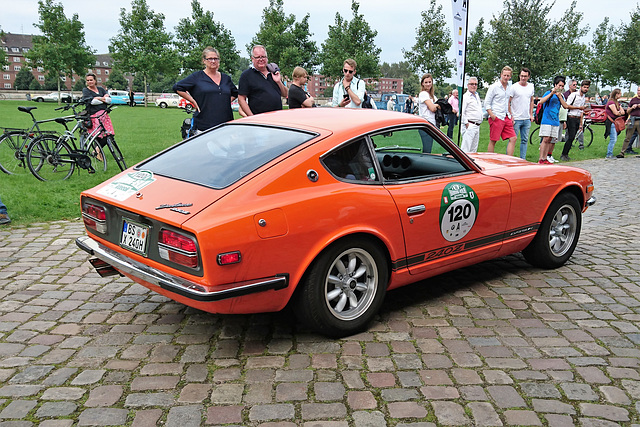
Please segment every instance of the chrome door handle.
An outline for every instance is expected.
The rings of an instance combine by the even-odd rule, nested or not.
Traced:
[[[416,215],[422,213],[423,213],[427,210],[426,209],[425,205],[416,205],[418,206],[414,206],[407,208],[407,214],[411,216],[412,215]]]

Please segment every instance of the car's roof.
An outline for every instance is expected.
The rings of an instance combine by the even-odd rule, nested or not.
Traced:
[[[292,110],[285,110],[255,115],[234,121],[234,123],[255,123],[277,125],[295,128],[312,130],[323,129],[337,133],[360,130],[364,131],[404,124],[418,123],[424,125],[427,121],[418,116],[402,113],[383,110],[336,108],[301,108]]]

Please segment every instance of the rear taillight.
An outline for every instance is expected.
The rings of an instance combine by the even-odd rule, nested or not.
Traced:
[[[187,267],[196,268],[198,265],[198,258],[196,241],[190,237],[170,230],[162,229],[159,235],[158,248],[160,257],[164,259]]]
[[[104,207],[96,205],[89,203],[84,203],[82,207],[82,213],[83,221],[86,227],[94,230],[103,234],[107,233],[106,212]]]

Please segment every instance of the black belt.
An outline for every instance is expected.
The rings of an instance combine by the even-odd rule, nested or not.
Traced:
[[[468,119],[468,123],[475,124],[473,125],[481,126],[482,122],[476,122],[469,120]]]

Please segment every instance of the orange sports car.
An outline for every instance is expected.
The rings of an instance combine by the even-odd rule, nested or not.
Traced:
[[[591,175],[583,170],[566,166],[533,164],[514,157],[487,153],[467,155],[430,123],[414,115],[376,110],[317,108],[266,113],[226,123],[171,147],[80,195],[86,234],[76,244],[94,257],[91,262],[101,275],[122,274],[152,290],[184,304],[212,313],[249,313],[279,311],[291,302],[296,315],[316,332],[335,337],[353,334],[364,329],[383,303],[386,291],[444,272],[521,251],[530,264],[549,269],[563,265],[573,253],[580,234],[582,213],[595,202]]]

